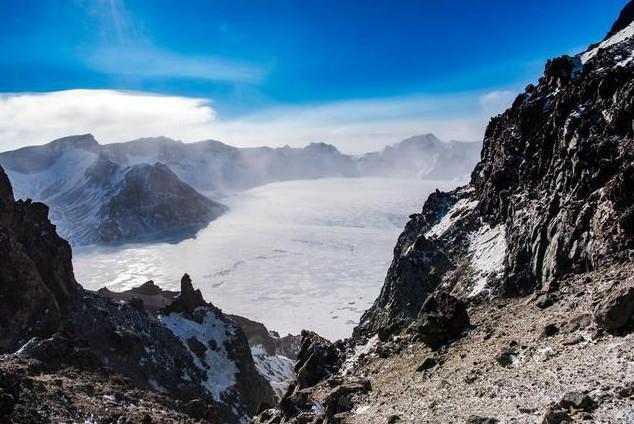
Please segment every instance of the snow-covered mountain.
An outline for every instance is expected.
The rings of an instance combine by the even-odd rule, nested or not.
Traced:
[[[91,134],[62,138],[42,146],[32,146],[0,154],[0,162],[14,183],[16,197],[48,203],[51,209],[51,219],[59,228],[59,233],[74,245],[117,242],[170,236],[176,239],[189,237],[225,211],[225,207],[200,194],[214,195],[241,190],[277,181],[339,177],[381,176],[386,177],[438,179],[462,179],[478,160],[480,143],[444,142],[430,134],[411,138],[377,152],[358,156],[342,154],[336,147],[323,143],[312,143],[302,148],[280,147],[236,148],[213,140],[185,143],[164,137],[138,139],[130,142],[100,145]]]
[[[406,178],[447,179],[461,178],[468,174],[479,159],[481,143],[442,141],[430,133],[410,138],[377,152],[368,153],[359,157],[343,154],[334,146],[323,143],[312,143],[303,148],[292,148],[287,146],[280,148],[259,147],[253,148],[236,148],[217,141],[210,140],[193,143],[184,143],[164,137],[146,138],[123,143],[106,145],[101,148],[111,160],[125,165],[160,162],[165,163],[184,181],[201,191],[224,190],[238,190],[277,181],[331,177],[345,177],[376,176]]]
[[[280,148],[259,147],[253,148],[237,148],[213,140],[209,140],[192,143],[185,143],[164,137],[138,139],[124,143],[103,145],[102,150],[111,160],[124,165],[161,162],[167,165],[184,181],[203,192],[241,190],[268,183],[278,181],[330,177],[353,177],[359,175],[353,158],[341,153],[333,146],[322,143],[313,143],[303,148],[284,147]]]
[[[474,165],[478,162],[481,148],[481,143],[453,141],[444,142],[432,134],[426,134],[409,138],[391,146],[387,146],[379,152],[368,153],[358,158],[359,171],[362,176],[382,176],[406,178],[416,177],[422,179],[466,179]]]
[[[0,155],[0,162],[6,166],[8,175],[15,181],[15,194],[17,198],[27,198],[47,203],[51,209],[51,220],[58,226],[60,234],[74,244],[106,243],[140,239],[156,236],[162,237],[179,232],[179,237],[193,233],[226,210],[224,206],[201,195],[181,180],[166,166],[160,163],[123,166],[112,161],[101,151],[101,147],[91,135],[62,138],[43,146],[29,147]]]

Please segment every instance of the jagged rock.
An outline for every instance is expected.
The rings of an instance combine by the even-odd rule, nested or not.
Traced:
[[[414,332],[420,336],[422,341],[433,348],[437,348],[460,336],[463,331],[469,324],[469,318],[464,303],[447,293],[441,291],[429,296],[421,308],[418,318],[411,326],[409,331]]]
[[[301,347],[301,335],[293,335],[289,334],[285,336],[280,336],[277,332],[268,330],[262,323],[254,321],[244,317],[235,315],[227,315],[233,320],[238,323],[245,333],[251,346],[262,346],[265,350],[267,354],[271,355],[280,354],[294,360],[296,359]]]
[[[626,398],[634,396],[634,382],[630,380],[630,382],[625,383],[625,385],[619,388],[618,393],[619,397]]]
[[[622,329],[631,322],[634,315],[634,277],[630,277],[625,281],[620,284],[616,284],[610,288],[607,292],[601,292],[594,306],[593,315],[596,322],[600,327],[608,331],[614,331]]]
[[[208,306],[204,299],[202,294],[199,289],[194,290],[191,279],[188,274],[184,274],[181,280],[181,289],[179,294],[169,305],[165,307],[165,311],[167,314],[172,313],[181,313],[193,318],[195,318],[195,310],[200,307]]]
[[[126,301],[131,303],[135,301],[141,301],[144,309],[148,312],[153,314],[157,313],[171,303],[174,298],[178,296],[179,292],[166,290],[162,289],[151,280],[141,285],[122,292],[118,292],[112,291],[105,287],[98,290],[99,295],[118,301]]]
[[[293,383],[288,389],[286,394],[283,397],[279,405],[280,409],[285,416],[294,416],[303,411],[311,410],[314,401],[310,398],[315,388],[300,388]]]
[[[544,415],[542,422],[544,424],[557,424],[573,422],[571,414],[584,413],[590,413],[596,406],[593,400],[586,394],[579,392],[570,392],[565,394],[557,404],[553,404],[549,406]]]
[[[282,415],[281,411],[274,409],[269,409],[264,411],[263,411],[253,420],[252,424],[278,424],[282,422]]]
[[[507,296],[526,295],[541,289],[547,294],[537,305],[546,308],[551,302],[559,279],[564,276],[630,261],[634,245],[634,134],[634,61],[628,59],[634,49],[634,37],[618,38],[576,57],[564,56],[549,61],[538,84],[528,86],[505,112],[491,119],[485,133],[481,159],[472,173],[469,185],[447,193],[433,193],[424,204],[422,212],[411,216],[394,249],[394,258],[379,297],[362,317],[353,335],[369,334],[396,324],[396,331],[414,321],[418,308],[427,296],[439,287],[462,299],[503,295]],[[614,27],[622,29],[631,23],[631,3]]]
[[[567,346],[579,344],[585,340],[583,336],[579,334],[577,334],[569,337],[561,343],[563,344],[561,345]]]
[[[61,326],[61,309],[78,295],[80,288],[74,277],[71,261],[71,251],[68,243],[58,237],[53,226],[48,219],[48,209],[44,204],[27,201],[15,201],[10,183],[3,169],[0,167],[0,304],[0,353],[13,352],[32,337],[49,337]]]
[[[188,347],[200,358],[204,358],[205,353],[207,350],[207,346],[199,341],[198,339],[194,337],[190,337],[187,341]]]
[[[545,309],[551,306],[557,301],[557,297],[555,296],[550,293],[546,293],[541,295],[537,298],[534,305],[540,309]]]
[[[297,387],[300,389],[312,386],[336,372],[342,364],[342,353],[336,345],[318,335],[316,333],[304,330],[302,333],[302,342],[295,369],[297,376]]]
[[[148,283],[141,287],[129,302],[115,302],[98,294],[84,291],[73,277],[70,246],[57,233],[47,217],[48,209],[45,205],[14,200],[8,179],[0,167],[0,353],[11,352],[22,346],[11,358],[47,373],[63,373],[72,368],[95,377],[98,382],[106,384],[118,375],[126,378],[130,385],[141,391],[161,391],[170,396],[172,404],[178,399],[187,402],[200,398],[214,410],[215,417],[224,422],[234,423],[256,413],[261,403],[273,403],[272,388],[256,370],[246,337],[237,325],[211,304],[205,302],[200,291],[194,289],[187,274],[181,280],[182,292],[165,310],[163,315],[147,314],[141,299],[151,299],[158,292],[153,284]],[[194,326],[194,335],[210,333],[220,341],[213,355],[208,354],[207,339],[199,340],[188,333]],[[56,402],[69,403],[72,396],[65,390],[56,395]],[[125,401],[123,396],[113,393],[114,403]],[[15,417],[16,422],[31,422],[29,418]],[[228,375],[218,375],[225,369],[236,371]],[[215,391],[216,384],[223,388]],[[6,355],[0,364],[7,362]],[[50,411],[41,416],[49,417]]]
[[[354,331],[354,335],[358,336],[365,333],[372,333],[381,329],[385,332],[394,333],[409,324],[417,315],[426,297],[439,285],[442,274],[454,266],[451,262],[435,245],[432,241],[419,234],[423,225],[418,219],[413,219],[406,226],[398,241],[394,251],[394,258],[390,267],[381,292],[371,308],[363,314],[360,325]]]

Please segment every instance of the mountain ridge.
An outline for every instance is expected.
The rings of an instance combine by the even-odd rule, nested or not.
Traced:
[[[101,145],[90,133],[62,138],[41,146],[32,146],[0,154],[0,164],[4,165],[12,180],[18,197],[46,202],[50,206],[52,221],[59,226],[61,235],[75,245],[121,243],[156,239],[177,241],[190,237],[227,210],[225,206],[208,198],[277,181],[331,177],[381,176],[407,178],[461,178],[476,160],[475,148],[465,149],[466,144],[445,143],[430,135],[410,139],[378,152],[358,157],[343,154],[334,146],[324,143],[311,143],[302,148],[282,147],[236,148],[214,140],[186,143],[165,137],[141,138],[129,142]],[[155,183],[142,185],[139,180]],[[407,145],[407,149],[398,148]]]

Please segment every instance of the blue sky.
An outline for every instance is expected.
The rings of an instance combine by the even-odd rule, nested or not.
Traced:
[[[43,107],[43,98],[60,103],[60,97],[74,110],[89,107],[89,97],[109,98],[102,109],[124,109],[130,96],[146,100],[176,117],[192,113],[201,115],[194,130],[168,126],[139,126],[154,136],[158,130],[185,139],[213,137],[238,145],[271,144],[305,144],[318,138],[343,146],[344,150],[363,151],[396,141],[401,137],[434,130],[446,138],[479,138],[489,115],[500,111],[525,84],[538,78],[548,57],[579,52],[605,35],[625,0],[440,1],[307,1],[29,0],[16,1],[0,0],[0,92],[5,102],[19,95],[20,108],[5,109],[5,114],[22,114],[25,107]],[[100,130],[98,118],[67,126],[51,123],[52,130],[25,136],[0,117],[0,142],[7,146],[23,143],[19,135],[37,144],[64,131]],[[105,142],[140,135],[111,121],[107,130],[100,129]],[[176,112],[173,102],[185,102],[189,107]]]

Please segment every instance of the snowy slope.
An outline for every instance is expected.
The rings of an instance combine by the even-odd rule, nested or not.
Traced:
[[[0,154],[0,160],[14,184],[15,198],[30,199],[47,204],[50,208],[50,218],[58,228],[59,234],[74,245],[116,242],[153,237],[180,232],[175,236],[185,236],[205,226],[210,221],[225,211],[225,207],[206,198],[184,183],[166,167],[160,164],[123,166],[108,159],[92,136],[86,135],[57,140],[44,146],[33,147]]]

